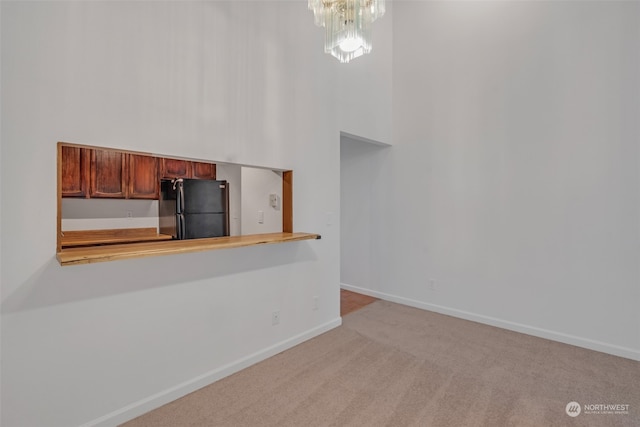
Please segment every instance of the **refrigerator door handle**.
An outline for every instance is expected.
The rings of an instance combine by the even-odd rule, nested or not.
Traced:
[[[229,190],[228,183],[225,183],[224,196],[224,207],[225,211],[224,212],[225,216],[224,225],[224,236],[230,236],[230,231],[229,210]]]
[[[182,214],[177,214],[176,216],[177,228],[176,226],[177,240],[181,240],[185,239],[186,233],[184,215]]]
[[[177,184],[178,185],[176,201],[177,205],[176,208],[176,212],[180,214],[184,213],[185,204],[184,197],[184,192],[183,181],[182,179],[178,179],[174,184],[174,188]]]

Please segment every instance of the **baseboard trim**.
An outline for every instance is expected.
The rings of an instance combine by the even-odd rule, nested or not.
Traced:
[[[455,317],[505,329],[547,339],[617,356],[627,358],[633,360],[640,361],[640,351],[628,348],[572,335],[518,323],[443,306],[427,303],[417,300],[407,298],[341,283],[341,288],[347,290],[378,298],[384,300]]]
[[[259,351],[241,359],[204,374],[138,401],[91,421],[81,425],[81,427],[109,427],[116,426],[177,399],[268,358],[337,327],[342,324],[342,318],[338,318]]]

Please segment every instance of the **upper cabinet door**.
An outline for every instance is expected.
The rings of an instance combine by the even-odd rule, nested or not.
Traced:
[[[62,197],[88,197],[89,165],[90,167],[89,150],[84,148],[65,146],[61,146],[61,192]]]
[[[159,195],[158,164],[158,160],[156,157],[141,155],[129,154],[128,173],[128,197],[138,199],[158,199]]]
[[[90,192],[90,197],[105,198],[127,198],[127,170],[126,157],[125,153],[115,151],[92,149],[91,154],[90,175],[91,179]]]
[[[192,177],[198,179],[216,179],[216,165],[211,163],[196,162],[192,162]]]
[[[161,178],[192,178],[191,161],[173,159],[163,158],[161,160],[162,165],[161,170]]]

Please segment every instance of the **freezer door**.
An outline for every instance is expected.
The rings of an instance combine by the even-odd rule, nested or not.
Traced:
[[[182,212],[191,214],[202,213],[217,213],[226,212],[227,208],[227,181],[208,180],[184,179],[183,184],[183,196],[180,201],[182,209]]]

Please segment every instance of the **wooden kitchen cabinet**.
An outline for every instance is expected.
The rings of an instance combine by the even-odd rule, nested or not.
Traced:
[[[90,164],[89,150],[80,147],[60,146],[61,161],[61,193],[62,197],[88,197],[88,188]]]
[[[161,171],[160,178],[192,178],[192,171],[191,162],[186,160],[182,160],[166,158],[161,158]]]
[[[132,154],[128,154],[128,198],[133,199],[158,199],[159,195],[158,164],[158,158],[150,156]]]
[[[60,145],[61,197],[110,198],[133,199],[159,199],[159,180],[165,178],[216,179],[216,164],[212,163],[157,157],[150,155],[105,149],[68,145]]]
[[[122,152],[107,150],[91,149],[90,173],[90,197],[101,198],[126,198],[128,194],[127,177],[127,169],[126,154]]]
[[[216,165],[212,163],[196,162],[192,162],[192,178],[197,179],[216,179]]]

